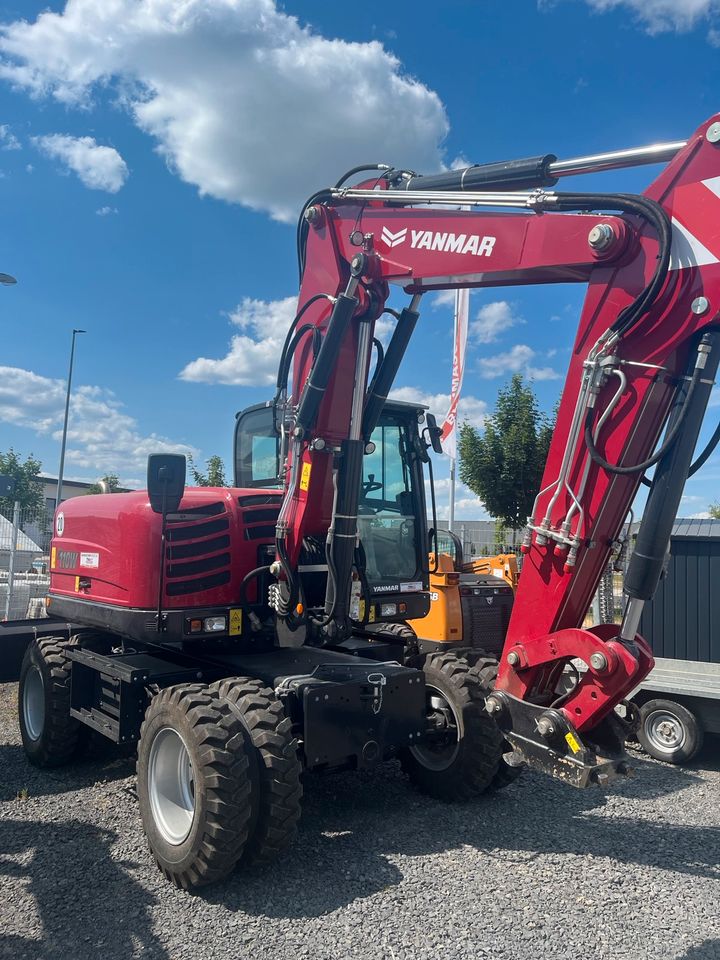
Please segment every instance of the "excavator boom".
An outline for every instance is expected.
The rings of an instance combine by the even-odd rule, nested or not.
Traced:
[[[636,632],[642,607],[657,583],[720,354],[717,316],[720,305],[720,118],[712,117],[685,142],[563,163],[550,156],[423,177],[387,169],[359,186],[341,186],[316,194],[304,209],[299,229],[301,323],[294,326],[294,398],[279,394],[286,445],[286,489],[277,530],[278,572],[290,598],[277,612],[292,618],[297,595],[294,572],[305,535],[326,529],[329,570],[324,631],[337,638],[348,631],[348,594],[356,542],[359,479],[368,440],[417,322],[422,295],[437,290],[567,282],[585,283],[587,288],[542,485],[522,548],[526,554],[495,691],[487,704],[508,739],[527,761],[579,785],[624,772],[617,748],[621,735],[612,711],[652,669],[652,653]],[[647,469],[656,468],[627,585],[628,601],[622,625],[581,629],[585,613]],[[643,195],[562,192],[549,189],[561,176],[660,160],[671,160]],[[391,285],[406,292],[411,300],[399,314],[393,338],[370,379],[374,324],[386,307]],[[570,670],[576,678],[570,690],[561,690],[562,676]]]

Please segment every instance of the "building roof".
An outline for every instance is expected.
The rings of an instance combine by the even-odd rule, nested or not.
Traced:
[[[13,523],[0,514],[0,543],[2,543],[2,549],[10,550],[12,541],[13,531]],[[19,529],[17,540],[17,549],[18,551],[42,554],[42,548],[23,532]]]
[[[672,538],[685,538],[720,539],[720,519],[702,519],[690,518],[688,519],[678,518],[673,525],[672,534]]]

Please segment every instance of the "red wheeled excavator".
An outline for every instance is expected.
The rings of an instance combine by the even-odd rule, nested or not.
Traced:
[[[58,631],[29,644],[20,675],[20,719],[25,749],[34,763],[50,765],[71,760],[92,730],[120,743],[138,742],[138,793],[144,826],[154,857],[168,878],[187,888],[225,876],[239,862],[262,862],[288,846],[299,814],[300,772],[355,768],[398,756],[415,785],[442,799],[471,797],[497,784],[507,755],[577,786],[606,783],[630,771],[622,746],[627,732],[615,709],[652,669],[652,654],[637,630],[642,607],[655,590],[720,356],[720,117],[713,117],[684,142],[560,162],[551,155],[424,176],[382,165],[353,169],[335,186],[315,193],[303,208],[298,227],[299,307],[281,354],[270,432],[245,418],[240,445],[252,471],[278,456],[283,488],[252,484],[230,489],[184,489],[185,459],[166,455],[149,457],[147,491],[67,500],[56,513],[51,562],[50,610]],[[484,688],[473,658],[409,640],[401,625],[429,611],[429,546],[422,471],[439,433],[430,416],[384,405],[429,291],[556,282],[583,282],[587,289],[542,485],[522,544],[525,558],[494,689]],[[581,629],[588,606],[641,482],[650,488],[625,587],[627,598],[622,624]],[[669,162],[643,195],[555,191],[561,177],[661,161]],[[391,287],[408,296],[385,351],[374,338],[374,324],[388,308]]]

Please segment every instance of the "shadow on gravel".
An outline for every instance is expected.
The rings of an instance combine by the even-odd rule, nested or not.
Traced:
[[[309,778],[299,839],[284,860],[264,870],[242,870],[226,883],[199,892],[202,899],[254,915],[276,918],[315,918],[399,885],[403,878],[402,858],[445,853],[451,870],[454,850],[463,847],[462,858],[467,861],[467,847],[477,849],[477,883],[486,884],[487,858],[509,870],[547,854],[551,856],[607,858],[617,864],[635,864],[702,877],[720,879],[717,852],[720,847],[720,828],[675,825],[662,816],[661,804],[653,813],[655,820],[623,815],[625,800],[661,800],[699,781],[699,777],[681,770],[638,761],[638,779],[622,783],[613,792],[579,791],[530,773],[506,790],[467,804],[446,805],[415,794],[400,773],[349,774],[323,779]],[[394,908],[403,910],[400,890]],[[569,871],[582,869],[570,862]],[[438,878],[428,874],[428,885]]]
[[[140,955],[157,960],[171,960],[152,930],[150,912],[156,899],[129,875],[131,864],[114,861],[110,852],[116,833],[76,820],[53,823],[30,821],[0,820],[0,880],[5,876],[16,880],[17,888],[33,898],[42,929],[42,941],[32,940],[0,929],[0,957],[15,960],[73,960],[106,956],[124,960]],[[16,907],[19,929],[27,929],[27,910],[22,893]],[[10,856],[22,858],[21,864],[8,860]]]
[[[83,761],[50,770],[41,770],[31,765],[20,745],[0,745],[0,802],[13,800],[20,796],[36,797],[55,795],[90,787],[99,781],[112,781],[125,778],[134,773],[134,758],[112,755],[101,761]]]
[[[686,953],[675,960],[718,960],[720,957],[720,939],[712,939],[690,948]]]

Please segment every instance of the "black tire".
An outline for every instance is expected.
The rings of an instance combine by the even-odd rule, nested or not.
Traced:
[[[242,854],[247,838],[251,807],[250,797],[251,789],[245,745],[245,731],[234,711],[215,691],[202,684],[184,684],[165,689],[156,695],[147,709],[140,736],[137,765],[137,792],[144,830],[157,865],[166,878],[184,890],[216,882],[231,873]]]
[[[249,756],[253,798],[248,840],[242,858],[243,863],[250,865],[264,865],[275,859],[287,849],[295,838],[301,811],[302,788],[301,781],[302,768],[298,754],[298,740],[293,736],[291,720],[286,716],[282,705],[272,690],[257,680],[239,677],[221,681],[213,685],[221,697],[228,701],[247,731],[249,738]]]
[[[418,746],[402,750],[401,761],[403,768],[415,785],[430,796],[447,801],[470,799],[486,791],[496,775],[502,754],[503,738],[495,723],[485,710],[483,689],[477,676],[466,661],[448,653],[428,654],[423,666],[430,711],[445,715],[449,728],[435,740],[426,738]],[[430,702],[431,697],[440,704],[440,708]]]
[[[406,622],[391,622],[393,623],[370,624],[366,628],[369,633],[384,634],[390,634],[402,641],[403,657],[405,661],[418,655],[418,650],[417,637],[413,629]],[[401,644],[398,642],[398,649]],[[382,640],[382,636],[378,639]]]
[[[81,748],[81,723],[70,716],[70,685],[71,663],[66,653],[73,644],[68,639],[60,637],[46,637],[32,640],[26,651],[21,668],[18,697],[18,716],[24,750],[31,763],[42,768],[56,767],[68,763],[77,756]]]
[[[513,753],[512,747],[507,740],[504,740],[505,749],[496,773],[490,785],[490,790],[500,790],[515,782],[527,767],[525,763],[515,764],[508,762],[507,757]],[[497,676],[499,663],[496,659],[482,654],[473,665],[473,669],[477,674],[483,688],[486,693],[493,690]]]
[[[643,749],[654,758],[673,764],[681,764],[691,761],[703,746],[704,732],[695,715],[683,705],[672,700],[656,699],[644,703],[640,709],[640,723],[637,733],[638,739]]]

